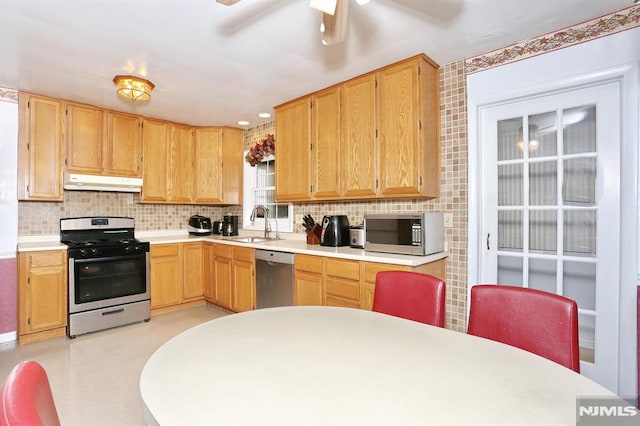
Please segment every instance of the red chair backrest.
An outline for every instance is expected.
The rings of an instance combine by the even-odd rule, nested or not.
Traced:
[[[405,271],[385,271],[377,273],[374,295],[373,311],[387,314],[444,328],[445,314],[445,282],[431,275]]]
[[[534,289],[499,285],[477,285],[472,287],[468,328],[468,334],[482,337],[520,348],[547,358],[575,371],[580,372],[578,333],[578,310],[575,300],[554,294]]]
[[[46,371],[37,361],[26,361],[17,365],[6,378],[0,390],[0,426],[13,426],[18,425],[41,426],[60,425],[59,419]]]

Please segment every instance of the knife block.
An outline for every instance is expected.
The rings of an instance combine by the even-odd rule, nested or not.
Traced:
[[[310,245],[316,245],[320,244],[320,237],[322,229],[318,224],[314,224],[311,230],[307,231],[306,242]]]

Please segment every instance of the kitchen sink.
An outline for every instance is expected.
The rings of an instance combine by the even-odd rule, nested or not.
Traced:
[[[273,241],[277,239],[273,238],[268,238],[260,237],[251,236],[247,237],[243,237],[229,238],[228,241],[240,242],[245,243],[255,243]]]

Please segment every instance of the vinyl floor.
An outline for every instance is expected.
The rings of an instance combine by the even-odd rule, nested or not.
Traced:
[[[0,381],[4,378],[19,361],[32,359],[41,363],[47,372],[62,425],[144,425],[142,402],[139,390],[139,377],[148,358],[164,343],[181,332],[198,324],[229,314],[226,310],[208,304],[152,317],[149,323],[139,323],[80,336],[73,339],[62,337],[28,345],[18,346],[16,342],[0,343]],[[211,349],[215,352],[215,344]]]

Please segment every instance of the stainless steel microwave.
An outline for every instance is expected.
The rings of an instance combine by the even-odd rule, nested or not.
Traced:
[[[422,256],[440,252],[444,250],[444,213],[430,213],[406,214],[370,214],[364,216],[365,244],[365,251],[418,255]]]

